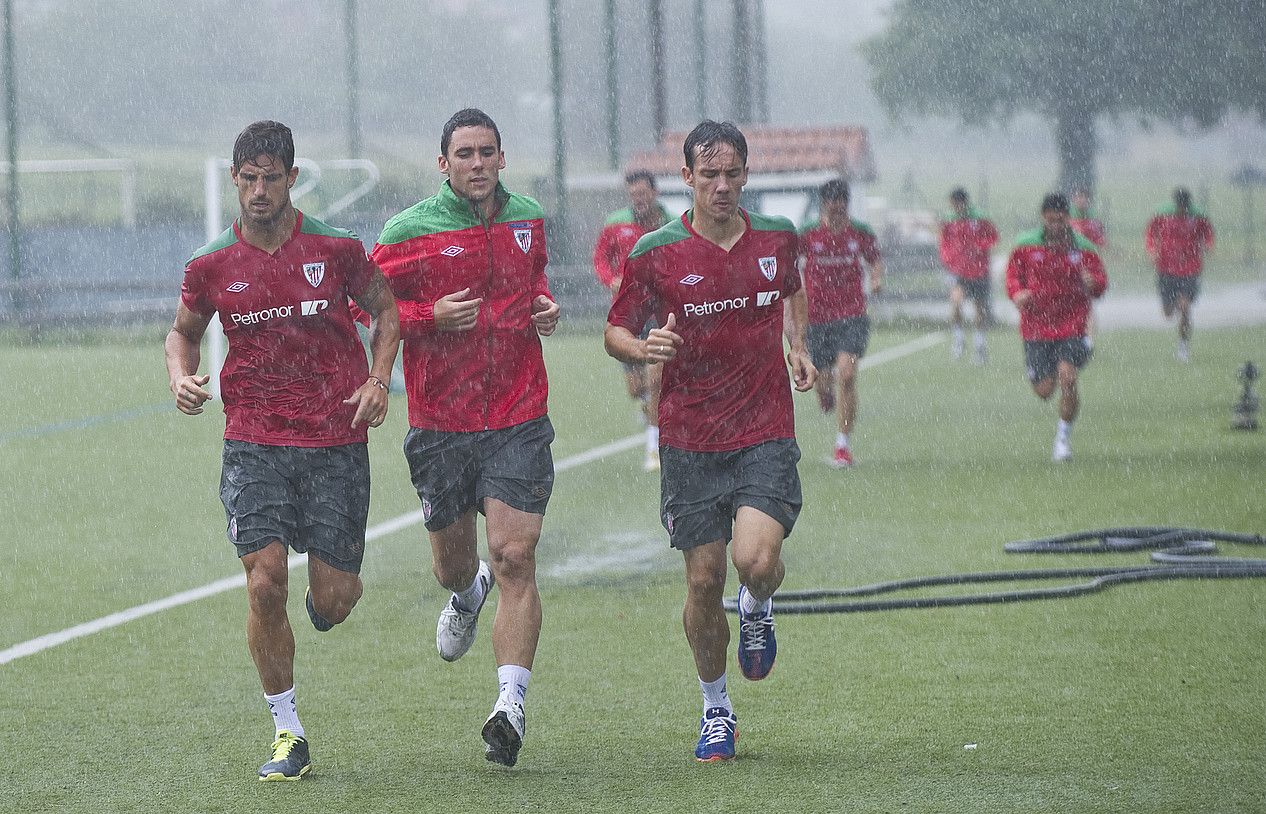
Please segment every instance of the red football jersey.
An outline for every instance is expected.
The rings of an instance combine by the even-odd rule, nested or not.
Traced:
[[[594,249],[593,260],[595,276],[604,287],[610,288],[616,282],[622,262],[632,250],[640,238],[649,231],[638,223],[631,207],[619,210],[609,215],[600,233]],[[657,205],[659,226],[674,220],[661,205]]]
[[[1012,298],[1021,290],[1029,290],[1033,296],[1027,305],[1020,309],[1020,333],[1023,340],[1059,340],[1084,336],[1092,298],[1099,298],[1107,288],[1107,276],[1093,243],[1074,231],[1074,245],[1066,249],[1044,244],[1042,229],[1035,229],[1020,236],[1010,257],[1006,273],[1007,297]],[[1093,283],[1088,287],[1082,277],[1083,270],[1090,274]]]
[[[369,377],[365,352],[355,329],[348,302],[349,296],[364,290],[376,269],[358,238],[349,231],[332,228],[298,211],[294,234],[272,255],[244,241],[237,222],[214,241],[196,252],[186,266],[181,296],[187,308],[204,316],[219,312],[229,349],[219,380],[226,418],[225,438],[267,445],[321,447],[367,441],[367,426],[352,427],[356,406],[342,404]]]
[[[795,437],[789,371],[783,357],[783,300],[800,289],[800,278],[795,266],[797,239],[789,220],[740,211],[750,227],[728,252],[697,234],[691,226],[691,212],[640,239],[624,264],[622,284],[609,312],[608,322],[637,334],[650,316],[663,326],[671,312],[683,341],[674,359],[665,364],[659,418],[662,443],[679,449],[708,452],[740,449],[774,439]]]
[[[1158,214],[1149,222],[1145,236],[1147,250],[1156,256],[1155,264],[1158,273],[1175,276],[1197,276],[1203,271],[1203,255],[1214,245],[1214,231],[1209,221],[1202,212],[1193,209],[1182,215],[1171,208]]]
[[[940,258],[949,273],[963,280],[977,280],[987,278],[989,274],[989,252],[998,240],[999,236],[993,223],[976,210],[970,208],[965,216],[953,216],[943,224],[940,243]]]
[[[837,232],[819,223],[807,225],[800,236],[799,254],[805,258],[803,277],[808,299],[810,324],[819,324],[866,314],[866,300],[862,259],[871,264],[876,263],[881,256],[875,236],[867,224],[852,220]]]

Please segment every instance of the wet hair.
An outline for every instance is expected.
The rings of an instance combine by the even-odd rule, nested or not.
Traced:
[[[654,176],[649,171],[642,169],[630,171],[625,177],[625,185],[630,186],[640,182],[645,182],[653,191],[657,188]]]
[[[1174,200],[1177,207],[1181,209],[1190,209],[1191,205],[1191,195],[1188,189],[1181,187],[1174,190]]]
[[[466,108],[455,113],[444,125],[440,142],[441,154],[447,156],[447,151],[454,131],[463,127],[485,127],[493,131],[496,141],[497,149],[501,150],[501,136],[495,123],[484,111],[474,108]]]
[[[1062,193],[1050,193],[1043,198],[1041,206],[1041,212],[1055,211],[1067,215],[1070,210],[1068,198]]]
[[[744,166],[746,166],[748,154],[747,142],[741,131],[731,122],[718,122],[711,120],[705,120],[696,126],[688,135],[683,145],[686,167],[693,170],[696,156],[714,149],[720,145],[727,144],[737,152]]]
[[[952,190],[949,196],[949,200],[957,202],[966,203],[969,198],[967,191],[963,187],[959,187]]]
[[[232,164],[235,170],[239,169],[246,163],[254,161],[259,155],[267,155],[279,160],[287,173],[294,165],[295,152],[292,131],[286,125],[270,120],[261,120],[248,125],[236,138],[233,149]]]
[[[819,198],[824,201],[833,200],[842,200],[846,202],[850,200],[850,189],[848,184],[845,180],[836,178],[828,181],[820,186],[819,191]]]

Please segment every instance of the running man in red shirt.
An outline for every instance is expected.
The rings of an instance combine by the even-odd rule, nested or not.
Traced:
[[[1183,187],[1174,192],[1174,205],[1159,212],[1149,223],[1146,231],[1145,247],[1157,270],[1157,282],[1164,315],[1167,319],[1178,313],[1178,342],[1175,358],[1184,363],[1190,359],[1191,307],[1199,293],[1204,254],[1214,247],[1214,230],[1206,214],[1192,206],[1190,192]]]
[[[802,503],[788,364],[797,391],[812,389],[816,375],[805,345],[807,305],[795,265],[797,238],[790,220],[746,212],[738,203],[747,175],[747,143],[734,124],[704,121],[686,136],[682,177],[693,192],[693,207],[680,218],[641,238],[625,262],[622,285],[609,313],[604,339],[607,352],[622,362],[664,365],[661,403],[661,518],[672,546],[684,553],[687,588],[683,623],[701,683],[704,711],[695,756],[702,762],[734,758],[737,723],[726,685],[726,650],[731,636],[722,600],[727,576],[727,543],[740,580],[738,662],[745,677],[759,681],[771,671],[776,654],[771,598],[783,579],[782,543],[794,525]],[[658,324],[643,340],[637,334],[652,316]],[[784,328],[791,347],[784,364],[782,352]]]
[[[868,225],[850,218],[848,212],[850,194],[847,182],[835,178],[820,187],[820,221],[805,226],[800,236],[799,254],[802,259],[802,276],[807,295],[809,321],[807,339],[812,361],[818,372],[816,387],[820,404],[827,413],[834,408],[837,420],[837,433],[831,465],[837,468],[851,467],[854,462],[850,446],[850,438],[857,411],[856,373],[859,361],[865,353],[869,342],[870,324],[866,311],[867,289],[872,296],[881,290],[884,266],[875,235]],[[864,283],[863,260],[869,269],[869,286]]]
[[[1102,296],[1107,287],[1107,278],[1094,244],[1072,229],[1068,222],[1069,206],[1066,196],[1056,193],[1045,196],[1041,209],[1043,227],[1020,235],[1009,260],[1006,275],[1006,292],[1019,311],[1027,374],[1035,395],[1044,400],[1049,399],[1058,383],[1060,391],[1059,416],[1052,454],[1053,461],[1065,461],[1071,457],[1071,430],[1079,408],[1078,381],[1079,370],[1089,359],[1090,351],[1085,341],[1086,322],[1092,299]]]
[[[940,257],[952,280],[950,291],[951,355],[956,359],[961,358],[964,349],[963,302],[970,298],[975,308],[974,359],[978,365],[987,362],[986,331],[992,318],[989,252],[1000,238],[994,224],[978,210],[970,205],[968,194],[965,189],[955,188],[949,196],[952,212],[950,219],[942,224],[940,244]]]
[[[555,435],[547,413],[548,385],[540,338],[554,333],[560,309],[551,297],[545,273],[547,261],[543,211],[534,199],[507,191],[498,178],[506,163],[499,130],[487,113],[470,107],[453,114],[442,130],[438,168],[447,178],[437,193],[389,219],[372,253],[389,280],[400,310],[410,427],[403,448],[422,507],[437,581],[452,593],[439,616],[435,643],[445,661],[457,661],[474,643],[479,614],[494,584],[501,588],[491,637],[498,678],[498,697],[482,729],[486,759],[509,767],[516,763],[525,731],[524,703],[543,619],[534,558],[555,476],[550,446]],[[476,515],[485,515],[489,562],[478,559]]]
[[[297,780],[311,769],[309,743],[296,710],[293,672],[295,641],[287,616],[288,548],[309,553],[306,608],[313,625],[322,632],[345,620],[363,592],[359,573],[364,551],[370,484],[366,428],[380,426],[388,410],[387,385],[400,339],[396,306],[383,277],[354,234],[328,226],[293,208],[289,191],[297,179],[292,132],[279,122],[259,121],[244,129],[235,143],[230,174],[239,195],[240,217],[218,238],[195,253],[187,265],[175,322],[165,341],[166,366],[178,410],[189,415],[201,415],[212,396],[205,388],[210,377],[198,374],[201,339],[212,317],[218,312],[229,346],[220,381],[226,424],[220,496],[227,513],[228,532],[246,571],[248,599],[247,639],[275,725],[272,760],[259,769],[259,780]],[[349,308],[349,297],[373,318],[369,368]]]
[[[621,265],[641,236],[666,224],[672,219],[658,200],[654,176],[644,170],[635,170],[626,176],[625,181],[631,205],[608,216],[595,246],[593,257],[594,272],[599,281],[615,296],[621,283]],[[629,396],[640,403],[646,423],[645,470],[650,473],[660,469],[659,452],[658,402],[661,384],[661,368],[656,365],[623,364]],[[651,326],[647,324],[642,333],[643,338]]]

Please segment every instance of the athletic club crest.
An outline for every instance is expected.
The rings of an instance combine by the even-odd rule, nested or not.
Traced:
[[[324,277],[325,269],[325,262],[318,262],[316,263],[308,263],[303,265],[303,274],[312,287],[319,287]]]
[[[532,232],[530,228],[516,228],[513,233],[515,241],[521,250],[526,254],[530,249],[532,241]]]
[[[760,270],[764,277],[769,281],[773,281],[777,274],[777,258],[773,256],[759,258],[758,262]]]

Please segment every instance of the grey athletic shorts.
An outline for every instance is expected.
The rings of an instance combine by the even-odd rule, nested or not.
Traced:
[[[965,279],[950,274],[951,285],[961,287],[965,297],[975,302],[988,304],[991,297],[991,282],[989,276],[973,279]]]
[[[1168,310],[1174,309],[1180,296],[1185,296],[1190,302],[1194,302],[1198,296],[1200,288],[1200,275],[1188,276],[1182,276],[1157,273],[1157,287],[1161,298],[1163,309]]]
[[[848,353],[860,358],[864,355],[869,343],[870,327],[869,317],[863,315],[824,323],[809,324],[807,334],[807,342],[812,362],[817,369],[824,371],[834,366],[839,352]]]
[[[306,552],[339,570],[358,574],[363,559],[370,490],[370,475],[367,445],[363,443],[314,448],[262,445],[236,440],[225,440],[220,496],[226,511],[229,540],[235,544],[239,557],[258,551],[276,539],[300,554]]]
[[[750,506],[772,517],[784,526],[784,538],[791,533],[802,505],[801,487],[797,467],[801,454],[795,439],[777,439],[734,451],[696,452],[661,445],[661,521],[668,532],[672,548],[684,550],[719,540],[731,541],[734,516],[740,506]]]
[[[554,471],[550,445],[554,438],[554,431],[547,415],[505,429],[469,432],[450,432],[410,428],[404,442],[404,451],[414,486],[422,503],[425,526],[430,531],[439,531],[454,523],[473,507],[484,513],[483,499],[493,497],[520,511],[544,515],[552,492]]]
[[[1043,341],[1023,341],[1027,378],[1033,383],[1057,376],[1058,361],[1067,361],[1080,370],[1090,358],[1091,353],[1084,336],[1059,340]]]

